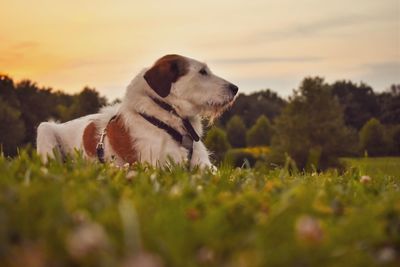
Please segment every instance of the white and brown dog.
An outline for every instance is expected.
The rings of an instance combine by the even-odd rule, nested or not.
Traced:
[[[238,87],[213,74],[205,64],[189,58],[177,55],[168,55],[157,60],[153,66],[144,70],[135,77],[127,88],[126,94],[121,104],[103,108],[100,113],[86,116],[64,123],[44,122],[39,125],[37,137],[37,151],[45,162],[57,151],[62,155],[70,154],[76,150],[81,150],[86,157],[100,160],[101,162],[114,160],[117,165],[121,165],[138,161],[147,162],[155,166],[163,166],[170,159],[177,163],[189,161],[191,166],[212,167],[206,147],[199,139],[203,132],[201,118],[208,118],[213,119],[221,114],[227,107],[233,103]]]

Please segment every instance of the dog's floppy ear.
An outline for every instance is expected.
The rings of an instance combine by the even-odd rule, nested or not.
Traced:
[[[188,71],[188,64],[187,60],[183,57],[178,55],[166,55],[158,60],[144,75],[144,78],[148,84],[159,96],[164,97],[168,96],[170,92],[172,83],[176,82],[181,76],[185,75]]]

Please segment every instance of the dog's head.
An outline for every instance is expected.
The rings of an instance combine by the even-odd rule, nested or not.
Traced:
[[[232,104],[238,91],[237,86],[213,74],[207,66],[207,65],[193,59],[177,55],[166,55],[155,62],[155,64],[144,73],[144,78],[149,86],[158,96],[162,97],[165,101],[178,107],[185,117],[199,114],[206,117],[214,118],[221,114],[226,108]]]

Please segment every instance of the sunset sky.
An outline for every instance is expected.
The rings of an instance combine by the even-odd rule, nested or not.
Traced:
[[[94,87],[110,99],[123,96],[127,83],[144,67],[150,65],[159,57],[168,53],[177,53],[205,61],[215,73],[237,84],[242,92],[249,92],[269,87],[283,96],[289,95],[305,76],[320,75],[330,82],[339,79],[350,79],[356,82],[364,81],[378,91],[382,91],[394,83],[400,83],[400,0],[340,0],[332,1],[310,0],[255,0],[251,1],[239,0],[165,1],[79,0],[58,1],[50,0],[14,0],[10,1],[0,0],[0,73],[7,74],[16,80],[28,78],[44,86],[49,86],[69,92],[78,92],[86,85]]]

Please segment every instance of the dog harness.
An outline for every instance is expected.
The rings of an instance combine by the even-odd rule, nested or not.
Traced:
[[[139,113],[142,117],[150,123],[159,128],[163,130],[171,136],[177,143],[183,147],[188,150],[188,158],[187,156],[189,166],[193,155],[193,143],[199,141],[200,139],[199,135],[195,131],[188,118],[182,118],[171,105],[156,98],[150,97],[157,105],[171,114],[179,118],[186,131],[186,133],[182,135],[180,132],[163,122],[156,118],[143,113]]]
[[[98,159],[101,163],[105,163],[104,154],[104,140],[107,133],[107,127],[117,116],[118,115],[114,115],[108,122],[106,126],[103,130],[100,137],[99,141],[96,146],[96,152]]]
[[[157,105],[171,114],[177,117],[181,120],[182,124],[186,131],[186,133],[182,134],[177,130],[158,119],[153,116],[148,115],[144,113],[139,112],[140,116],[150,123],[169,134],[173,140],[174,140],[181,146],[188,150],[188,154],[187,159],[188,159],[189,167],[193,154],[193,143],[199,141],[200,139],[199,135],[195,131],[188,118],[182,118],[171,105],[156,98],[150,97]],[[103,130],[100,137],[99,141],[96,146],[96,152],[98,159],[101,163],[105,163],[104,154],[104,140],[107,134],[107,127],[118,115],[114,115],[109,121],[106,126]]]

